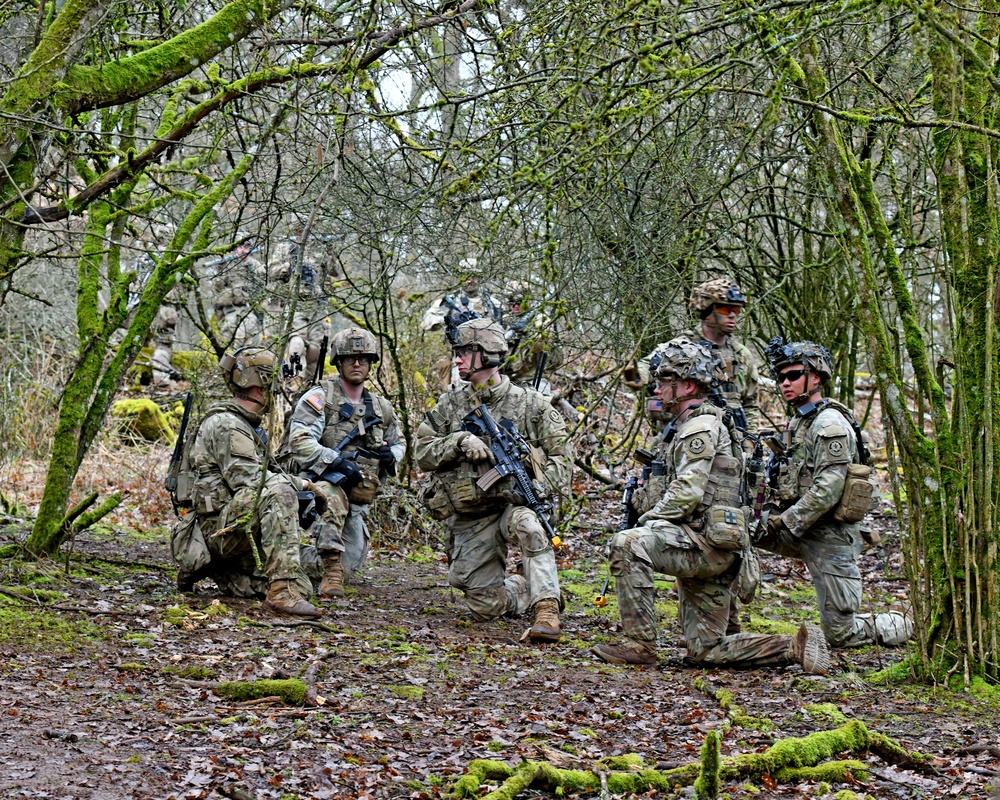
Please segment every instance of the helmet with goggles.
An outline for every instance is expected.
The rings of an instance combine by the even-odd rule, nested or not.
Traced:
[[[784,343],[782,337],[773,338],[765,350],[765,354],[769,362],[772,374],[777,378],[782,368],[792,364],[801,364],[809,371],[820,375],[824,381],[832,377],[833,373],[832,355],[828,349],[811,341]]]
[[[689,303],[690,307],[704,319],[716,304],[742,306],[746,305],[746,299],[737,283],[731,278],[726,277],[710,280],[695,287],[692,292]]]

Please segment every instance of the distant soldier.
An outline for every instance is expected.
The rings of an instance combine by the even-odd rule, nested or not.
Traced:
[[[732,278],[720,278],[705,282],[695,287],[690,296],[689,307],[700,317],[700,327],[680,334],[690,341],[701,343],[710,350],[714,364],[715,389],[736,415],[741,426],[744,420],[747,432],[755,436],[760,426],[758,390],[760,380],[756,359],[751,352],[734,334],[747,299]],[[649,384],[651,369],[655,371],[665,344],[660,344],[634,369],[625,373],[630,388],[641,389]],[[647,406],[654,426],[662,428],[663,414],[656,399],[652,399]],[[742,446],[749,451],[753,449],[753,440],[745,439]]]
[[[766,352],[773,374],[793,415],[782,435],[783,454],[771,464],[774,481],[768,501],[771,507],[766,519],[766,533],[756,541],[758,547],[805,562],[815,587],[823,631],[831,647],[853,647],[875,642],[890,646],[904,644],[912,632],[913,621],[900,613],[858,614],[862,601],[862,582],[857,560],[863,545],[859,522],[868,510],[871,494],[867,473],[860,477],[852,465],[865,466],[868,460],[866,443],[852,412],[840,403],[822,396],[823,386],[833,375],[832,356],[826,348],[808,341],[785,344],[780,337],[772,340]],[[861,488],[861,503],[848,500],[855,495],[854,488]],[[861,481],[860,487],[848,486],[853,481]]]
[[[183,304],[180,293],[180,286],[175,286],[167,295],[160,307],[150,329],[153,338],[154,348],[150,362],[152,373],[152,389],[160,391],[172,391],[176,388],[175,381],[181,376],[171,363],[172,354],[179,318],[178,308]]]
[[[545,313],[539,300],[532,297],[529,285],[522,281],[514,281],[508,284],[504,292],[504,299],[508,309],[503,318],[506,329],[506,337],[508,348],[508,357],[503,367],[503,371],[516,385],[532,388],[542,353],[545,353],[544,370],[550,374],[562,364],[563,355],[554,320]],[[542,374],[540,378],[538,390],[547,397],[552,395],[550,380]]]
[[[325,500],[319,519],[313,526],[317,549],[323,562],[323,578],[318,593],[324,597],[344,596],[344,578],[352,576],[364,565],[370,546],[370,534],[365,521],[370,506],[386,479],[396,474],[406,448],[395,412],[388,400],[366,388],[365,383],[380,356],[376,339],[370,332],[352,327],[338,332],[331,342],[332,359],[340,375],[323,381],[300,398],[292,415],[288,447],[300,470],[312,478]]]
[[[610,571],[614,578],[626,641],[621,645],[599,644],[591,652],[609,663],[647,665],[656,664],[655,572],[675,576],[680,618],[689,660],[699,666],[764,667],[799,663],[808,673],[823,673],[831,666],[823,635],[815,625],[804,624],[795,636],[727,633],[733,588],[750,546],[740,494],[743,455],[730,416],[711,403],[704,402],[713,381],[713,362],[705,346],[680,338],[665,344],[656,376],[656,394],[670,418],[658,453],[663,477],[634,498],[640,515],[638,527],[617,533],[611,542]]]
[[[301,567],[298,490],[315,491],[310,483],[265,469],[267,438],[261,423],[272,406],[271,386],[277,361],[273,353],[261,348],[243,348],[220,359],[223,378],[235,397],[213,406],[203,418],[189,450],[188,461],[193,480],[192,509],[211,555],[211,562],[197,573],[181,572],[178,576],[178,589],[189,592],[200,578],[211,577],[224,593],[240,597],[266,596],[264,607],[275,613],[304,617],[318,617],[321,612],[307,601],[313,591],[311,581]]]
[[[489,470],[492,457],[488,442],[467,428],[467,417],[483,403],[498,426],[512,426],[530,446],[525,467],[533,478],[533,490],[544,499],[568,494],[572,465],[568,450],[564,420],[541,394],[515,385],[498,370],[508,351],[502,326],[490,319],[478,318],[458,326],[453,358],[464,385],[444,393],[417,431],[415,450],[420,468],[432,473],[421,494],[432,516],[445,520],[449,583],[463,592],[470,611],[478,621],[533,612],[535,618],[527,636],[533,641],[558,641],[561,635],[560,618],[561,593],[553,545],[536,512],[526,506],[524,497],[505,479],[483,490],[477,481]],[[506,575],[506,558],[509,544],[521,550],[523,574]]]
[[[264,270],[252,255],[258,251],[247,242],[238,246],[235,255],[211,263],[207,266],[215,269],[215,276],[212,282],[215,293],[214,313],[223,342],[232,347],[259,346],[263,339],[262,313],[255,305],[259,300],[255,286],[263,282]]]

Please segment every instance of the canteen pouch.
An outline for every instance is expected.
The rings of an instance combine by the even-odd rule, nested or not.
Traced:
[[[711,546],[724,551],[739,551],[749,548],[749,539],[743,509],[723,506],[714,506],[708,510],[704,517],[705,525],[704,533],[706,540]]]
[[[836,521],[844,523],[854,523],[862,521],[871,509],[875,488],[871,478],[873,469],[867,465],[853,464],[849,466],[842,496],[838,504],[834,509],[833,516]]]

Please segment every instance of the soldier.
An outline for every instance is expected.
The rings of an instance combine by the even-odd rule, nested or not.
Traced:
[[[259,345],[263,337],[263,328],[258,311],[254,306],[253,286],[255,281],[261,280],[262,269],[253,256],[260,248],[252,248],[248,242],[238,246],[235,254],[206,265],[217,269],[213,284],[216,294],[214,313],[223,341],[234,347]]]
[[[703,402],[713,382],[712,358],[703,346],[678,337],[665,345],[657,372],[656,391],[666,413],[673,415],[666,429],[660,453],[663,477],[645,486],[645,494],[636,498],[640,526],[616,534],[611,543],[610,571],[614,578],[626,641],[620,645],[596,645],[591,651],[609,663],[648,665],[656,664],[655,571],[676,577],[680,618],[689,660],[698,665],[758,667],[799,663],[807,673],[822,674],[831,666],[825,640],[816,625],[804,624],[794,636],[753,634],[726,635],[733,583],[738,577],[749,542],[740,496],[743,453],[724,412],[713,404]]]
[[[370,546],[370,535],[365,521],[370,505],[387,477],[395,475],[406,449],[395,412],[387,400],[364,387],[372,368],[380,359],[377,342],[370,332],[354,327],[341,330],[332,340],[332,359],[340,374],[322,382],[302,396],[294,409],[289,432],[288,449],[301,471],[311,476],[326,502],[314,527],[316,545],[323,562],[323,577],[318,594],[327,597],[344,597],[344,576],[350,577],[364,565]]]
[[[858,522],[868,507],[860,509],[856,522],[839,521],[846,516],[839,506],[848,484],[851,464],[863,464],[862,450],[868,450],[852,412],[841,404],[822,396],[823,385],[833,376],[832,357],[826,348],[809,341],[784,344],[780,337],[772,340],[766,352],[772,373],[793,413],[783,435],[785,447],[768,505],[772,504],[766,520],[766,532],[756,543],[759,548],[805,561],[815,586],[821,622],[828,643],[835,647],[855,647],[876,641],[889,646],[904,644],[912,631],[912,620],[897,612],[875,615],[858,613],[862,599],[862,582],[857,560],[863,546]]]
[[[737,415],[745,417],[747,432],[755,436],[761,426],[758,399],[759,376],[756,361],[750,351],[734,334],[746,300],[736,282],[730,278],[719,278],[700,284],[693,289],[689,303],[690,308],[700,316],[701,327],[679,335],[693,342],[699,342],[709,349],[715,362],[714,374],[717,380],[717,387],[726,403]],[[635,368],[626,371],[625,377],[630,387],[638,389],[646,385],[650,378],[650,365],[658,362],[664,344],[660,344]],[[650,416],[655,427],[662,424],[662,414],[655,399],[649,402]],[[752,451],[753,441],[745,438],[743,448]]]
[[[504,295],[509,311],[504,320],[507,328],[506,335],[509,354],[503,370],[515,384],[524,387],[532,387],[541,352],[546,352],[545,369],[550,372],[562,365],[562,349],[557,337],[554,321],[541,311],[541,306],[531,307],[530,287],[524,281],[513,281],[506,287]],[[543,376],[537,389],[547,397],[551,396],[551,382]]]
[[[298,502],[297,490],[315,490],[306,481],[265,470],[266,440],[261,421],[272,405],[271,383],[277,362],[273,353],[263,348],[245,348],[223,356],[220,362],[223,378],[235,397],[213,406],[205,415],[190,446],[188,460],[194,479],[192,494],[193,510],[211,555],[211,563],[200,573],[178,573],[178,589],[189,592],[200,577],[212,577],[223,592],[239,596],[255,596],[266,591],[265,608],[275,613],[304,617],[319,617],[320,611],[306,601],[312,594],[312,586],[300,563]]]
[[[178,308],[183,302],[179,295],[180,286],[175,286],[164,299],[151,326],[154,344],[154,349],[150,361],[152,373],[152,389],[157,390],[172,391],[176,388],[175,381],[181,377],[180,373],[174,368],[171,362],[172,351],[179,319]]]
[[[560,640],[560,589],[553,546],[535,512],[523,505],[525,499],[504,481],[484,490],[476,482],[489,469],[492,456],[487,442],[464,427],[463,420],[483,403],[498,424],[511,424],[529,444],[535,491],[543,497],[556,497],[568,491],[572,465],[568,454],[564,421],[540,393],[516,386],[498,370],[508,352],[504,332],[500,324],[481,317],[464,323],[458,328],[453,357],[462,380],[470,383],[444,393],[416,432],[416,454],[419,467],[432,473],[421,494],[432,516],[445,520],[450,585],[461,590],[474,617],[481,621],[522,614],[532,608],[534,621],[527,635],[532,641],[553,642]],[[513,544],[521,551],[523,574],[505,575],[508,545]]]

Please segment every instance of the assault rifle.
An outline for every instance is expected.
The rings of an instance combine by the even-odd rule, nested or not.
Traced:
[[[459,302],[450,294],[443,297],[443,302],[450,310],[449,314],[445,317],[446,337],[449,343],[453,346],[457,344],[458,328],[463,323],[483,317],[471,305],[467,295],[462,295]]]
[[[745,436],[749,436],[748,429],[748,420],[745,411],[742,406],[733,407],[729,405],[723,393],[723,384],[714,379],[708,395],[708,400],[718,407],[727,411],[731,416],[735,427]],[[733,386],[728,383],[724,386]]]
[[[183,412],[179,430],[168,468],[167,475],[164,484],[170,495],[175,514],[177,514],[181,505],[178,499],[178,481],[183,459],[186,433],[189,422],[194,396],[192,392],[188,392],[185,399]]]
[[[524,499],[524,505],[535,513],[547,535],[554,545],[559,544],[559,538],[555,533],[548,518],[553,505],[539,496],[521,458],[530,456],[530,448],[511,421],[503,420],[499,426],[492,417],[486,405],[481,404],[463,419],[464,429],[483,437],[489,442],[489,448],[496,462],[495,466],[479,478],[477,485],[485,492],[500,480],[509,476],[513,479],[517,491]]]
[[[329,336],[324,333],[320,347],[315,371],[313,379],[313,385],[317,385],[322,379],[328,350]]]
[[[349,491],[362,480],[361,470],[355,462],[358,456],[378,459],[378,453],[364,448],[359,448],[346,455],[342,455],[344,449],[363,436],[369,428],[381,425],[383,421],[379,415],[363,418],[333,449],[336,454],[335,459],[322,474],[310,470],[308,473],[311,479],[323,480],[335,485],[340,485],[345,491]]]

